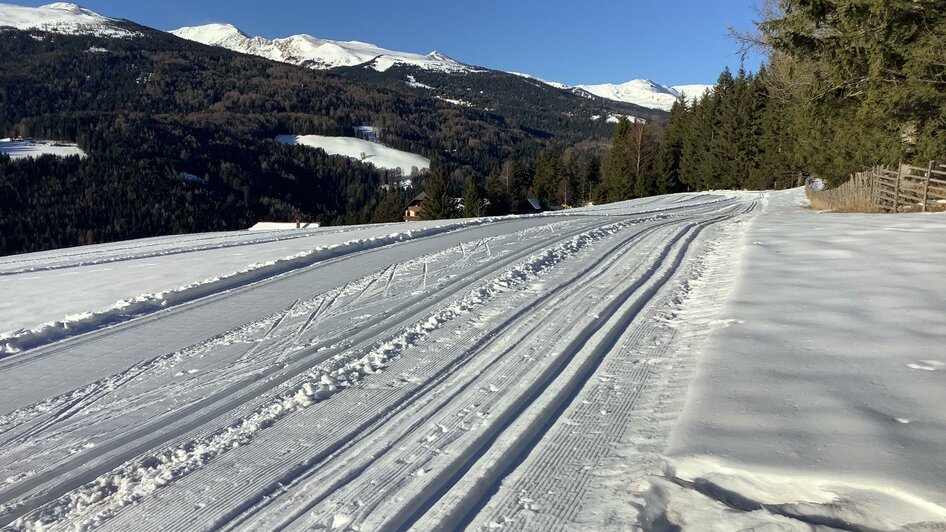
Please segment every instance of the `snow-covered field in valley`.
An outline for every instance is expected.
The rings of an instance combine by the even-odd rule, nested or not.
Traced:
[[[64,157],[76,155],[82,157],[86,156],[85,152],[80,149],[75,144],[52,141],[22,140],[6,138],[8,139],[0,139],[0,154],[9,156],[13,160],[34,157],[39,157],[43,155],[52,155],[60,157]]]
[[[400,169],[404,177],[409,176],[415,167],[419,170],[430,170],[430,160],[422,156],[388,147],[377,143],[357,138],[347,137],[331,137],[316,135],[279,135],[276,141],[287,144],[297,144],[322,149],[330,155],[339,155],[359,160],[372,165],[379,169],[390,170]]]
[[[532,216],[279,231],[245,231],[157,238],[0,258],[0,468],[0,526],[12,529],[193,530],[558,529],[619,530],[636,529],[730,530],[754,525],[780,530],[887,530],[918,521],[943,521],[944,449],[943,330],[943,215],[843,216],[802,210],[799,191],[778,194],[738,193],[681,194]]]

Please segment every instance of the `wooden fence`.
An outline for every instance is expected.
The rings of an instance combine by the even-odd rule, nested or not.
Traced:
[[[894,170],[881,166],[877,166],[855,174],[849,180],[838,187],[828,190],[816,190],[810,181],[806,187],[806,193],[814,209],[859,212],[924,212],[928,210],[941,210],[946,207],[946,165],[939,165],[935,162],[931,162],[924,168],[901,164]]]

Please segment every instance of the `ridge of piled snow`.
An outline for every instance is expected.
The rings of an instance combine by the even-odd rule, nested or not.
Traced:
[[[339,155],[361,160],[383,170],[400,170],[404,176],[409,176],[413,167],[423,170],[429,170],[431,160],[416,154],[399,150],[361,139],[349,137],[332,137],[316,135],[281,135],[276,137],[277,142],[295,145],[303,145],[322,149],[330,155]]]
[[[305,34],[273,39],[247,35],[231,24],[209,24],[200,26],[182,28],[168,32],[178,37],[212,46],[218,46],[239,52],[262,57],[276,61],[294,64],[314,69],[326,69],[367,64],[373,69],[383,72],[396,65],[412,65],[428,70],[451,72],[473,71],[472,67],[460,63],[437,51],[425,55],[421,54],[388,50],[369,43],[354,41],[338,41],[318,38]]]
[[[20,30],[36,30],[62,34],[77,34],[116,38],[133,37],[141,34],[118,27],[115,23],[117,19],[106,17],[73,3],[57,2],[35,8],[9,4],[0,4],[0,27],[10,27]]]

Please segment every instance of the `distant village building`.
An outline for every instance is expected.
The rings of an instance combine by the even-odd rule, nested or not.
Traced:
[[[405,222],[418,221],[422,219],[421,215],[424,203],[428,197],[425,192],[422,192],[409,202],[405,209],[404,220]]]

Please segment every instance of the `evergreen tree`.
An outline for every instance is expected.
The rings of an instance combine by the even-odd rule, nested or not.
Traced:
[[[374,211],[371,218],[371,223],[386,223],[402,221],[404,216],[404,206],[407,198],[405,194],[396,188],[387,192],[382,198],[377,207]]]
[[[606,201],[611,202],[629,199],[633,197],[635,183],[633,179],[630,164],[629,146],[631,125],[629,120],[625,117],[621,117],[615,129],[612,140],[612,147],[609,153],[602,182],[603,194]]]
[[[443,167],[439,164],[433,166],[430,177],[427,181],[425,189],[426,199],[421,210],[421,214],[422,218],[429,220],[450,218],[455,216],[457,212],[454,196],[453,184],[449,179]]]
[[[560,180],[563,178],[561,168],[561,156],[558,150],[554,148],[547,148],[539,153],[532,160],[533,175],[530,190],[532,195],[540,199],[547,204],[551,204],[556,203],[557,199]]]
[[[471,175],[466,182],[463,194],[464,217],[478,217],[483,215],[483,198],[480,189],[474,178]]]
[[[487,177],[485,187],[485,195],[489,202],[488,212],[493,215],[501,215],[511,213],[512,203],[511,196],[507,190],[505,181],[499,173],[494,171]]]
[[[684,186],[680,176],[680,161],[682,154],[686,123],[686,105],[685,100],[681,99],[674,102],[670,111],[670,116],[661,138],[655,160],[655,171],[657,175],[656,193],[663,194],[684,191]]]

